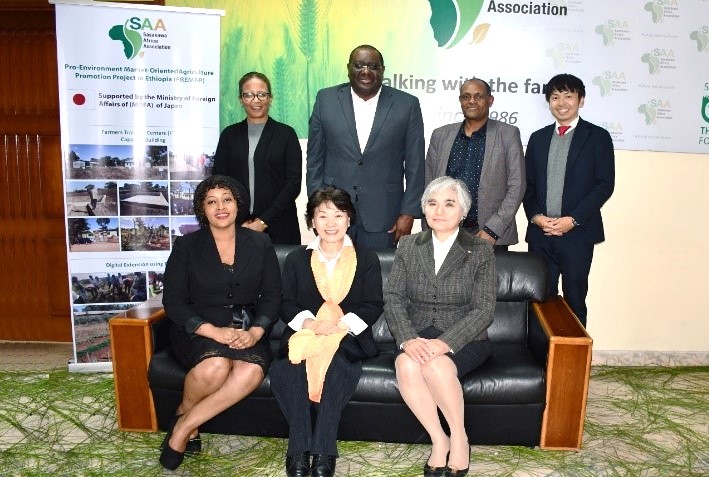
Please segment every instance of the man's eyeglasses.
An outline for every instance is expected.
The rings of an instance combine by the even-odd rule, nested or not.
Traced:
[[[481,102],[485,100],[489,97],[489,95],[480,93],[477,93],[473,95],[466,93],[459,96],[459,100],[462,102],[466,102],[471,100],[471,99],[475,101],[476,102]]]
[[[248,101],[252,101],[255,99],[253,98],[257,98],[261,101],[264,101],[270,98],[271,94],[267,92],[255,92],[257,93],[249,92],[245,92],[240,94],[240,96],[243,100]]]
[[[375,63],[363,64],[365,63],[351,63],[350,65],[355,71],[360,72],[364,70],[365,68],[371,71],[375,72],[380,71],[383,69],[383,65],[382,65]]]

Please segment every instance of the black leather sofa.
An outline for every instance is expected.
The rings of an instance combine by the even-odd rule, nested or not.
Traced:
[[[491,357],[480,367],[463,378],[466,427],[471,444],[497,444],[535,446],[540,444],[547,396],[550,392],[547,385],[549,347],[552,337],[536,302],[544,301],[547,291],[547,274],[545,265],[540,258],[525,252],[496,252],[498,287],[495,315],[489,334],[493,346]],[[353,397],[343,413],[339,430],[339,439],[389,442],[428,443],[428,436],[401,399],[397,386],[394,368],[395,346],[383,316],[374,326],[374,336],[380,347],[380,354],[364,362],[362,376]],[[210,433],[280,437],[287,437],[287,424],[270,392],[270,382],[267,376],[261,386],[249,397],[201,426],[200,431]],[[185,374],[171,354],[168,335],[169,319],[151,320],[152,352],[148,373],[148,380],[159,428],[164,430],[171,420],[180,401]],[[385,285],[393,260],[393,251],[379,251],[379,256]],[[275,353],[284,323],[278,322],[270,336],[272,347]],[[277,253],[281,264],[288,253],[296,247],[277,246]]]

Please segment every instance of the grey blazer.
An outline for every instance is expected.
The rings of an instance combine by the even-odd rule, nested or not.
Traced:
[[[440,268],[438,274],[434,273],[435,267],[433,251],[432,233],[430,229],[414,235],[401,237],[384,293],[384,308],[386,321],[398,347],[407,340],[417,338],[420,331],[432,325],[443,332],[439,338],[449,345],[454,352],[458,351],[471,341],[488,339],[487,329],[492,323],[496,300],[497,280],[493,247],[486,241],[460,230],[457,238]]]
[[[478,190],[478,223],[486,226],[499,236],[498,245],[511,245],[518,243],[518,235],[515,217],[525,194],[526,180],[524,158],[519,129],[515,126],[488,118],[484,160]],[[445,175],[451,150],[462,123],[455,123],[436,128],[432,134],[426,158],[425,186],[434,179]]]
[[[318,91],[309,124],[306,165],[306,182],[308,196],[323,186],[334,185],[347,191],[358,204],[359,214],[358,219],[367,232],[383,232],[389,230],[401,213],[417,217],[421,216],[420,199],[423,191],[424,175],[424,139],[422,115],[418,99],[412,95],[387,86],[382,86],[370,135],[363,153],[358,140],[350,84],[346,83]],[[404,191],[404,177],[407,181]]]

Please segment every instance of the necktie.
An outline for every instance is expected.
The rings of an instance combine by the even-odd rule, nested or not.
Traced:
[[[558,128],[560,137],[561,136],[562,136],[572,127],[568,125],[566,126],[559,126]]]

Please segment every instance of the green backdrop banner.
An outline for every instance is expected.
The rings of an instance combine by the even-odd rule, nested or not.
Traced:
[[[167,0],[169,5],[225,9],[221,37],[221,92],[220,127],[244,119],[237,97],[237,81],[244,73],[254,70],[265,73],[272,80],[274,99],[271,116],[293,126],[301,138],[307,138],[307,122],[317,89],[347,81],[345,65],[350,51],[359,44],[372,44],[382,51],[386,63],[385,83],[420,97],[428,139],[433,128],[461,119],[456,89],[465,78],[476,76],[491,82],[495,97],[491,116],[519,126],[525,143],[531,132],[552,122],[542,94],[543,83],[556,73],[567,72],[581,77],[587,85],[587,100],[581,116],[610,130],[617,149],[709,153],[709,33],[708,0],[645,0],[639,1],[593,0],[511,1],[469,0]]]

